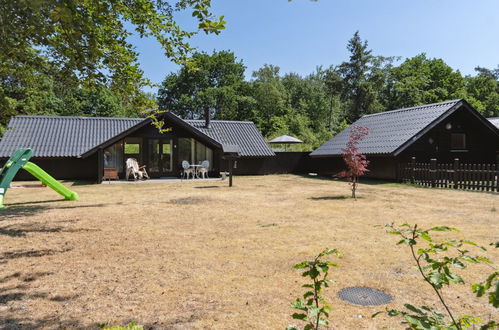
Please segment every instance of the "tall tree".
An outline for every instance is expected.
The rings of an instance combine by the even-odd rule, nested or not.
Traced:
[[[480,112],[487,117],[495,117],[499,116],[499,69],[491,70],[479,67],[475,69],[477,75],[473,77],[470,76],[466,77],[466,87],[467,95],[466,99]]]
[[[31,85],[39,76],[48,75],[65,88],[89,87],[98,85],[110,88],[124,107],[144,108],[150,104],[148,97],[140,89],[149,83],[138,66],[137,53],[127,39],[131,35],[130,26],[140,37],[154,37],[162,46],[166,56],[175,62],[191,65],[188,53],[192,50],[187,40],[198,32],[217,33],[226,26],[223,17],[214,17],[210,11],[211,0],[98,0],[92,1],[70,0],[20,0],[18,1],[0,1],[0,106],[0,113],[28,113],[34,110],[24,106],[26,97],[17,100],[14,89],[25,95],[32,92]],[[189,11],[198,23],[198,30],[191,32],[184,29],[175,21],[181,11]],[[39,113],[43,111],[43,102],[36,105],[35,111]],[[5,120],[2,116],[0,124],[5,124]]]
[[[465,88],[465,80],[459,71],[454,70],[441,59],[428,59],[425,54],[421,54],[412,58],[408,58],[400,65],[392,69],[390,75],[390,80],[387,86],[387,92],[386,99],[388,108],[393,109],[418,105],[438,102],[465,97],[466,93]]]
[[[279,74],[280,68],[273,65],[265,65],[253,73],[252,95],[256,102],[257,110],[259,114],[257,117],[257,124],[265,136],[270,136],[276,132],[288,131],[289,127],[286,118],[291,109],[289,100],[289,96]]]
[[[211,54],[203,53],[194,53],[192,59],[196,66],[194,71],[187,65],[182,66],[178,72],[169,74],[163,82],[158,92],[158,104],[160,109],[168,110],[184,118],[189,118],[193,119],[202,117],[207,108],[215,118],[221,118],[225,119],[233,117],[239,106],[244,107],[249,102],[244,94],[245,87],[244,76],[245,67],[241,61],[237,60],[236,56],[231,51],[219,51]]]
[[[347,48],[350,53],[350,57],[348,62],[344,62],[337,67],[336,71],[342,79],[341,84],[340,83],[342,99],[350,103],[350,107],[347,116],[348,120],[352,122],[365,114],[383,111],[384,109],[379,95],[384,88],[384,84],[387,76],[387,70],[392,62],[392,58],[377,56],[372,55],[372,51],[368,47],[368,42],[362,40],[358,30],[348,42]]]

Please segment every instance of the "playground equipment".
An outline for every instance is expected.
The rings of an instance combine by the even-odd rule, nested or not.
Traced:
[[[0,209],[4,209],[3,200],[9,186],[16,174],[20,169],[24,169],[44,184],[54,190],[61,195],[67,200],[78,200],[78,194],[75,192],[67,188],[39,167],[35,164],[28,161],[32,156],[33,151],[28,148],[17,149],[0,171]]]

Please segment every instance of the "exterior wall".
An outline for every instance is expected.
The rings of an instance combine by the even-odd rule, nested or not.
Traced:
[[[284,174],[288,173],[301,174],[313,172],[318,172],[323,173],[328,171],[326,170],[336,169],[342,161],[341,159],[321,158],[311,158],[309,155],[310,152],[276,152],[276,156],[272,157],[258,158],[241,158],[237,160],[237,166],[234,170],[234,174],[239,175],[254,175],[277,174]],[[227,170],[229,162],[222,160],[221,165],[222,170]],[[337,166],[334,165],[338,162]]]
[[[179,138],[188,138],[197,140],[193,134],[180,127],[173,125],[168,125],[171,129],[170,131],[162,133],[155,127],[148,125],[126,136],[126,138],[141,138],[142,140],[140,150],[141,150],[140,155],[135,156],[137,159],[140,165],[146,165],[146,168],[151,176],[154,177],[154,173],[149,170],[152,166],[149,163],[149,156],[148,139],[159,139],[172,140],[172,171],[169,173],[165,173],[164,176],[179,176],[182,170],[181,163],[184,159],[180,159],[178,144]],[[220,151],[213,148],[212,146],[202,143],[213,151],[213,160],[211,166],[212,169],[210,175],[218,174],[220,170]],[[125,174],[124,171],[120,171],[119,174],[120,178],[124,178]],[[123,154],[123,165],[126,160],[126,158]],[[116,143],[123,143],[122,139]]]
[[[476,118],[473,114],[461,108],[441,123],[428,132],[412,145],[401,153],[398,157],[400,162],[409,162],[412,157],[416,157],[416,161],[421,162],[429,162],[431,158],[436,158],[439,163],[451,163],[456,158],[465,163],[488,164],[494,164],[498,162],[499,146],[499,137],[485,127],[481,121]],[[466,137],[466,150],[451,150],[451,133],[464,133]],[[447,123],[452,125],[451,129],[446,128]]]
[[[92,156],[84,159],[73,157],[47,158],[32,157],[30,160],[56,179],[61,180],[80,180],[97,181],[98,168],[97,155],[92,155]],[[36,179],[27,172],[23,170],[19,170],[14,179],[17,181],[31,181]],[[0,161],[1,166],[9,159],[3,158]]]
[[[305,173],[308,168],[308,152],[277,152],[275,157],[251,158],[241,158],[237,160],[237,166],[234,170],[234,174],[239,175],[254,175],[273,174],[296,173]],[[222,167],[224,171],[228,168],[228,162],[222,160]]]
[[[368,166],[369,172],[363,177],[375,179],[395,180],[397,172],[397,158],[390,156],[368,156],[367,158],[370,162]],[[322,175],[334,175],[346,169],[346,166],[341,156],[334,157],[324,157],[312,158],[310,172],[316,172]]]

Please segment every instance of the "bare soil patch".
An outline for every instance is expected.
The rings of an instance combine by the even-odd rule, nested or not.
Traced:
[[[359,185],[358,194],[362,197],[356,201],[347,198],[349,186],[345,182],[290,175],[252,177],[236,177],[233,188],[227,187],[227,182],[206,182],[206,188],[201,182],[155,183],[131,185],[76,185],[72,187],[82,198],[77,202],[62,201],[51,189],[11,189],[6,196],[7,209],[0,212],[0,328],[95,328],[99,322],[125,323],[131,320],[155,329],[282,329],[292,323],[290,303],[303,292],[303,281],[293,265],[316,254],[326,247],[339,249],[345,255],[331,275],[335,282],[326,295],[333,305],[330,329],[377,329],[385,327],[402,328],[396,320],[383,317],[371,319],[370,315],[385,306],[353,306],[341,300],[337,295],[340,289],[353,286],[365,286],[386,292],[394,299],[387,307],[401,307],[403,303],[426,304],[440,308],[430,288],[421,281],[406,249],[395,246],[396,238],[386,234],[380,226],[392,222],[418,223],[422,226],[446,225],[461,228],[456,237],[465,237],[483,244],[498,240],[499,196],[495,194],[419,188],[395,185]],[[444,293],[458,314],[468,313],[497,318],[484,299],[474,298],[468,285],[483,279],[496,265],[478,265],[463,273],[467,285],[446,289]],[[497,251],[490,251],[489,256],[497,261],[499,257]]]

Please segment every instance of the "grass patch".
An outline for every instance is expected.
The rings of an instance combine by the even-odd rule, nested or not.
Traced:
[[[91,328],[104,320],[115,320],[115,324],[126,324],[133,319],[146,328],[189,329],[234,329],[238,328],[281,329],[292,323],[290,301],[302,292],[302,280],[292,268],[299,261],[308,259],[327,247],[336,248],[344,253],[344,258],[338,261],[340,267],[331,271],[330,278],[336,282],[327,291],[327,300],[332,302],[331,325],[336,329],[363,329],[400,328],[399,320],[369,317],[380,307],[357,307],[341,302],[337,296],[339,289],[351,286],[375,287],[397,298],[387,308],[400,307],[398,303],[409,301],[415,305],[438,305],[424,281],[418,281],[408,251],[395,246],[396,238],[385,234],[383,227],[386,223],[417,223],[423,227],[445,225],[459,228],[463,236],[482,245],[496,241],[499,228],[496,211],[490,209],[497,204],[497,195],[440,189],[417,189],[404,185],[382,184],[360,185],[358,191],[363,198],[359,203],[349,202],[350,188],[344,181],[292,175],[264,176],[238,176],[233,188],[227,188],[227,182],[213,182],[218,189],[201,189],[179,182],[161,182],[144,185],[82,185],[73,187],[80,196],[80,201],[61,201],[51,189],[13,189],[8,192],[5,210],[0,211],[0,290],[11,297],[0,321],[0,328],[54,328],[58,327]],[[482,275],[490,273],[490,265],[476,265],[476,275],[463,271],[466,285],[452,287],[444,292],[458,314],[487,315],[494,312],[483,299],[475,299],[468,284],[484,280]],[[489,249],[489,257],[499,261],[498,249]],[[13,230],[22,230],[22,235],[12,235]]]

